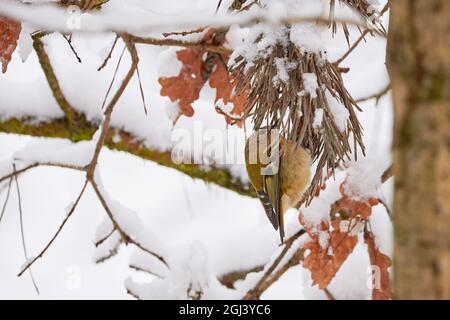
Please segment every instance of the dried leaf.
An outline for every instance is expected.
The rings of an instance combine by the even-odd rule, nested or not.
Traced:
[[[332,222],[333,228],[331,232],[327,230],[323,230],[322,232],[328,232],[329,238],[327,248],[322,247],[318,234],[313,235],[311,241],[304,245],[304,249],[308,249],[311,251],[304,261],[304,267],[310,270],[313,284],[318,284],[320,289],[325,289],[329,284],[353,250],[357,243],[357,236],[352,235],[350,231],[342,232],[339,226],[341,220],[336,220]],[[322,223],[322,229],[328,228],[327,223]]]
[[[204,50],[192,49],[186,49],[177,52],[177,59],[183,64],[178,76],[174,77],[163,77],[158,80],[162,87],[160,95],[169,97],[172,102],[177,102],[179,105],[181,113],[189,117],[193,116],[194,112],[191,104],[199,98],[200,92],[205,82],[202,77],[203,59]]]
[[[246,91],[242,91],[236,95],[235,89],[237,84],[235,80],[229,72],[224,63],[224,62],[219,59],[216,62],[216,67],[210,77],[210,87],[216,89],[216,94],[215,103],[222,100],[224,105],[231,103],[234,107],[228,112],[216,108],[217,111],[225,116],[228,123],[233,124],[240,121],[236,120],[234,116],[240,116],[244,113],[246,102],[247,104],[248,92]]]
[[[220,109],[216,104],[216,110],[221,114],[225,116],[226,120],[229,124],[242,124],[240,117],[244,111],[244,106],[247,101],[248,92],[244,92],[240,94],[235,94],[236,82],[227,70],[226,63],[228,57],[221,54],[211,52],[201,49],[185,49],[177,52],[177,59],[182,63],[182,67],[178,76],[174,77],[165,77],[158,79],[161,86],[161,95],[169,97],[172,102],[178,103],[181,115],[192,116],[194,112],[192,105],[199,97],[201,89],[208,80],[210,81],[210,86],[216,90],[216,103],[221,99],[225,105],[230,103],[234,107],[229,111]],[[225,34],[223,31],[211,28],[204,35],[202,42],[207,45],[222,45],[225,40]]]
[[[391,264],[391,259],[387,256],[380,252],[378,248],[375,243],[374,234],[366,230],[364,234],[365,241],[366,245],[367,243],[370,260],[372,266],[377,268],[373,270],[372,277],[373,277],[372,282],[373,287],[372,290],[372,300],[388,300],[392,298],[392,291],[389,271],[388,270]]]
[[[19,38],[21,30],[21,23],[16,22],[8,18],[0,16],[0,61],[2,65],[2,71],[4,74],[7,70],[7,67],[11,59],[13,53],[17,46],[17,42]]]
[[[350,197],[345,193],[344,183],[340,185],[340,190],[342,197],[336,204],[335,209],[339,212],[345,212],[350,218],[354,218],[358,217],[362,219],[367,220],[370,216],[372,212],[372,207],[379,204],[379,200],[375,198],[371,198],[362,200],[357,200]]]

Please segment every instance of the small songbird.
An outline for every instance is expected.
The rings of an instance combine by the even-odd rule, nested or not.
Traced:
[[[282,244],[284,240],[284,223],[283,216],[287,210],[296,205],[301,199],[310,179],[311,157],[308,151],[278,135],[277,130],[261,129],[251,135],[247,141],[245,148],[245,158],[246,166],[249,178],[260,200],[268,218],[275,229],[279,231]]]

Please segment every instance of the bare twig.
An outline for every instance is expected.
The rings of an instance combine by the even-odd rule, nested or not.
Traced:
[[[378,198],[379,203],[383,205],[388,215],[392,222],[393,218],[393,215],[391,210],[389,206],[386,202],[385,200],[379,198],[379,200]]]
[[[108,62],[111,58],[114,50],[119,38],[120,37],[116,35],[115,39],[110,50],[108,54],[101,65],[100,66],[97,70],[97,71],[101,71],[106,66]]]
[[[378,103],[382,97],[386,95],[391,90],[391,86],[389,82],[380,92],[374,94],[367,97],[359,98],[361,99],[356,100],[357,103],[361,103],[366,102],[373,99],[376,99],[376,104],[378,104]]]
[[[67,42],[69,46],[75,57],[79,63],[82,63],[82,61],[72,44],[72,39],[67,36],[68,35],[62,34],[63,37]]]
[[[391,165],[383,174],[381,178],[382,183],[383,183],[387,182],[390,178],[394,176],[394,174],[393,165]]]
[[[142,83],[140,74],[138,65],[136,68],[136,71],[138,78],[139,85],[141,97],[145,114],[147,115],[148,113],[146,105],[145,96]]]
[[[120,234],[126,245],[127,244],[132,244],[134,245],[143,251],[153,256],[163,263],[167,268],[168,265],[164,258],[158,254],[146,248],[141,244],[137,241],[130,237],[122,228],[116,220],[113,213],[101,191],[94,179],[89,179],[90,182],[99,200],[102,205],[115,228]]]
[[[352,53],[365,38],[371,31],[372,30],[366,29],[367,30],[363,31],[359,38],[357,40],[348,50],[343,56],[334,62],[335,65],[339,65]]]
[[[11,173],[6,175],[7,176],[0,177],[0,183],[6,180],[19,175],[39,166],[56,167],[74,170],[82,171],[86,170],[83,168],[78,166],[67,164],[60,163],[44,162],[40,162],[38,163],[34,163],[23,168],[18,170],[16,170]]]
[[[126,46],[129,50],[132,57],[132,62],[130,68],[117,91],[105,109],[104,114],[104,118],[100,128],[100,136],[97,143],[94,154],[93,158],[87,170],[87,180],[93,180],[94,173],[101,150],[105,143],[109,129],[112,113],[114,108],[128,85],[136,70],[138,62],[138,59],[136,49],[134,45],[124,39],[127,44]]]
[[[323,289],[323,290],[329,301],[330,300],[336,300],[336,299],[333,294],[332,294],[328,288],[327,288]]]
[[[165,46],[175,46],[191,48],[195,48],[205,50],[211,52],[218,53],[226,55],[230,55],[233,51],[229,49],[222,46],[210,45],[202,41],[198,42],[188,42],[179,40],[171,39],[165,39],[147,38],[135,36],[130,36],[132,41],[137,44],[143,44]]]
[[[43,256],[53,243],[61,232],[69,219],[73,214],[81,199],[85,191],[88,184],[88,181],[86,180],[83,186],[81,191],[78,196],[76,200],[70,209],[63,221],[55,234],[41,252],[29,262],[26,264],[24,268],[20,271],[18,275],[19,277],[28,269],[39,259],[43,257]]]
[[[259,299],[260,295],[268,288],[267,283],[271,281],[269,280],[273,273],[289,250],[297,239],[307,232],[303,229],[285,241],[284,248],[277,257],[272,263],[270,267],[265,272],[261,278],[253,288],[247,292],[247,293],[242,300],[248,300]]]
[[[365,38],[368,34],[373,34],[374,30],[372,29],[365,29],[361,34],[359,37],[347,51],[343,56],[334,62],[335,65],[339,65],[352,53]],[[381,17],[386,13],[389,8],[389,3],[387,3],[380,13],[379,17]]]
[[[202,32],[207,28],[203,27],[201,27],[196,29],[188,31],[174,32],[167,32],[163,33],[163,36],[167,38],[167,37],[174,36],[184,36]]]
[[[108,253],[96,259],[95,263],[100,264],[112,258],[118,254],[120,246],[124,240],[120,239],[115,243],[114,247],[109,249]]]
[[[243,270],[230,272],[219,277],[219,282],[223,285],[231,289],[234,289],[234,285],[236,281],[245,279],[246,276],[250,273],[259,272],[263,271],[264,267],[265,266],[258,266],[247,270]]]
[[[122,60],[126,49],[126,46],[124,46],[124,47],[118,61],[112,78],[109,85],[103,101],[101,109],[103,109],[106,103],[107,97],[108,99],[109,94],[112,89],[114,83]]]
[[[111,228],[113,229],[106,235],[105,236],[94,243],[95,247],[99,247],[102,244],[109,238],[113,235],[116,230],[115,228]]]
[[[10,195],[11,187],[13,179],[11,176],[9,179],[8,187],[7,188],[7,192],[4,204],[3,203],[2,211],[0,217],[0,225],[4,216],[9,199]]]
[[[132,291],[130,290],[132,289],[127,288],[127,294],[133,297],[137,300],[141,300],[141,299],[138,294],[137,294]]]
[[[16,186],[16,190],[17,194],[19,211],[19,216],[21,235],[22,245],[25,258],[27,262],[29,258],[28,255],[26,245],[25,235],[24,228],[23,218],[22,199],[17,175],[15,175],[14,178]],[[29,270],[30,277],[34,288],[37,294],[39,295],[39,289],[37,285],[33,274],[31,268]],[[14,172],[15,170],[15,164],[14,166]]]
[[[147,269],[140,266],[135,265],[130,263],[129,268],[138,272],[141,272],[149,275],[154,276],[160,279],[163,279],[164,277],[155,273],[152,271]]]

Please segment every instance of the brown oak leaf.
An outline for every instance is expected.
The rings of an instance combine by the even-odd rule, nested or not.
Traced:
[[[181,113],[189,117],[193,116],[194,112],[191,104],[199,98],[200,92],[204,84],[204,81],[202,77],[203,58],[204,51],[196,49],[185,49],[177,52],[177,59],[182,63],[182,67],[178,76],[174,77],[163,77],[158,80],[161,86],[160,95],[169,97],[172,102],[177,102],[179,105]]]
[[[7,70],[7,67],[11,59],[13,53],[17,46],[17,41],[19,38],[21,30],[21,23],[16,22],[8,18],[0,16],[0,61],[2,65],[2,71],[4,74]]]
[[[224,106],[230,103],[234,106],[228,113],[216,105],[216,110],[225,116],[227,123],[242,125],[242,119],[236,118],[243,115],[248,96],[248,92],[246,91],[235,93],[235,90],[237,83],[230,73],[228,71],[223,61],[218,59],[216,62],[216,67],[210,77],[210,86],[216,90],[215,104],[222,99]]]
[[[371,266],[377,268],[373,270],[372,279],[372,300],[388,300],[392,298],[392,291],[391,284],[390,275],[388,270],[391,264],[391,259],[380,251],[376,245],[373,233],[366,230],[364,234],[364,238],[368,248],[369,255]]]
[[[221,99],[225,105],[231,103],[234,107],[228,112],[223,110],[216,105],[216,111],[225,116],[226,120],[229,124],[236,124],[241,125],[243,122],[239,116],[243,114],[248,95],[247,90],[239,94],[235,94],[236,83],[226,67],[226,62],[229,57],[225,54],[214,53],[202,48],[188,48],[177,52],[177,59],[182,63],[182,67],[177,77],[163,77],[158,80],[161,86],[161,95],[169,97],[172,102],[178,103],[181,112],[179,113],[190,117],[195,113],[192,104],[199,98],[200,92],[204,85],[209,80],[210,86],[216,90],[215,104]],[[223,45],[225,41],[225,32],[212,28],[203,35],[202,43],[206,45],[217,46]]]
[[[336,203],[336,207],[337,211],[345,212],[350,218],[354,218],[359,216],[361,218],[367,220],[370,216],[372,212],[372,207],[373,207],[379,204],[379,200],[375,198],[371,198],[363,200],[357,200],[350,197],[345,193],[344,183],[340,187],[340,191],[343,197]]]
[[[312,239],[304,245],[304,249],[308,249],[311,251],[304,260],[303,266],[310,270],[312,279],[314,285],[318,284],[320,289],[325,289],[329,284],[339,270],[342,265],[354,249],[357,243],[357,236],[352,235],[351,232],[342,232],[340,229],[340,220],[338,219],[332,222],[333,231],[325,230],[320,231],[328,233],[328,244],[325,248],[321,242],[320,237],[317,233],[312,235]],[[328,223],[323,222],[321,229],[329,229]]]

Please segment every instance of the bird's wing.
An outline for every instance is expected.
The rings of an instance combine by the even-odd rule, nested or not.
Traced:
[[[274,210],[275,214],[274,219],[276,219],[276,223],[279,229],[281,243],[283,243],[284,235],[284,224],[282,208],[281,203],[281,180],[280,171],[281,169],[278,165],[278,170],[272,175],[266,176],[267,188],[269,196],[273,205]]]
[[[267,217],[275,229],[278,230],[279,224],[278,214],[277,213],[276,208],[277,206],[275,201],[274,203],[274,182],[272,176],[261,175],[262,183],[262,190],[259,190],[257,193],[260,200],[267,216]]]
[[[276,174],[270,175],[262,175],[263,183],[263,190],[266,195],[266,202],[270,204],[270,210],[266,210],[266,213],[270,221],[277,231],[280,225],[279,223],[280,205],[280,188],[279,181],[280,177],[278,172],[274,173]],[[264,208],[266,208],[263,203]]]

